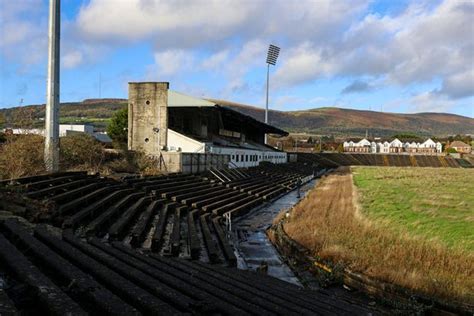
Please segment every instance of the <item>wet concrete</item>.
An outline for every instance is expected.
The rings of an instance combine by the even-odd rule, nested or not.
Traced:
[[[313,188],[317,180],[312,180],[302,186],[300,190],[300,197],[297,196],[297,189],[272,202],[264,205],[253,211],[241,218],[232,222],[232,232],[231,237],[236,251],[238,268],[245,270],[256,270],[264,260],[268,267],[267,274],[277,278],[295,284],[302,286],[295,275],[280,256],[278,252],[266,235],[266,231],[271,225],[274,218],[284,209],[289,209],[305,196],[308,191]]]

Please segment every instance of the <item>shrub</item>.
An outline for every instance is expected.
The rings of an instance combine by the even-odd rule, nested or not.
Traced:
[[[454,148],[447,148],[446,151],[448,154],[453,153],[457,153],[457,150]]]
[[[99,142],[89,135],[85,134],[78,134],[69,136],[60,138],[60,156],[62,169],[69,169],[74,168],[87,169],[94,172],[98,172],[104,159],[104,152],[103,147]]]
[[[44,172],[45,168],[43,159],[44,155],[44,137],[37,135],[7,135],[5,143],[0,145],[0,177],[7,178],[18,178],[18,177],[35,175]]]
[[[110,138],[115,142],[120,145],[126,144],[128,139],[128,108],[124,108],[114,113],[114,114],[107,128],[107,133]]]

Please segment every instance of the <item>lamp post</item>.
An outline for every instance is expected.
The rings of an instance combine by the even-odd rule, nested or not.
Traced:
[[[46,103],[45,128],[45,138],[44,159],[46,170],[50,172],[57,172],[59,169],[59,89],[60,35],[60,0],[50,0],[49,15],[49,26],[48,69]]]
[[[271,65],[275,66],[278,56],[279,56],[280,48],[274,45],[270,44],[268,49],[266,62],[267,64],[267,71],[266,92],[266,98],[265,119],[265,123],[268,124],[268,110],[269,90],[269,69],[270,65]],[[265,144],[267,144],[267,134],[265,134]]]

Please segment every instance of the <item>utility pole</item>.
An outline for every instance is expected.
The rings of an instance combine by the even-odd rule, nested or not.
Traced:
[[[60,50],[60,0],[50,0],[49,17],[49,30],[48,37],[49,41],[48,52],[48,66],[47,89],[46,113],[45,122],[45,142],[44,159],[46,170],[50,172],[57,172],[59,169],[59,102]]]

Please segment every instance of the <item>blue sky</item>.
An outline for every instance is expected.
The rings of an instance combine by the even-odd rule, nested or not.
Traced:
[[[270,107],[279,110],[295,110],[331,106],[399,112],[447,112],[474,117],[474,0],[421,1],[317,0],[255,0],[161,0],[62,0],[61,101],[77,101],[96,97],[126,98],[128,81],[169,81],[171,89],[199,97],[224,99],[263,107],[265,102],[266,51],[270,43],[280,46],[281,52],[277,65],[271,68],[270,91]],[[0,0],[0,108],[45,102],[48,5],[47,0]]]

